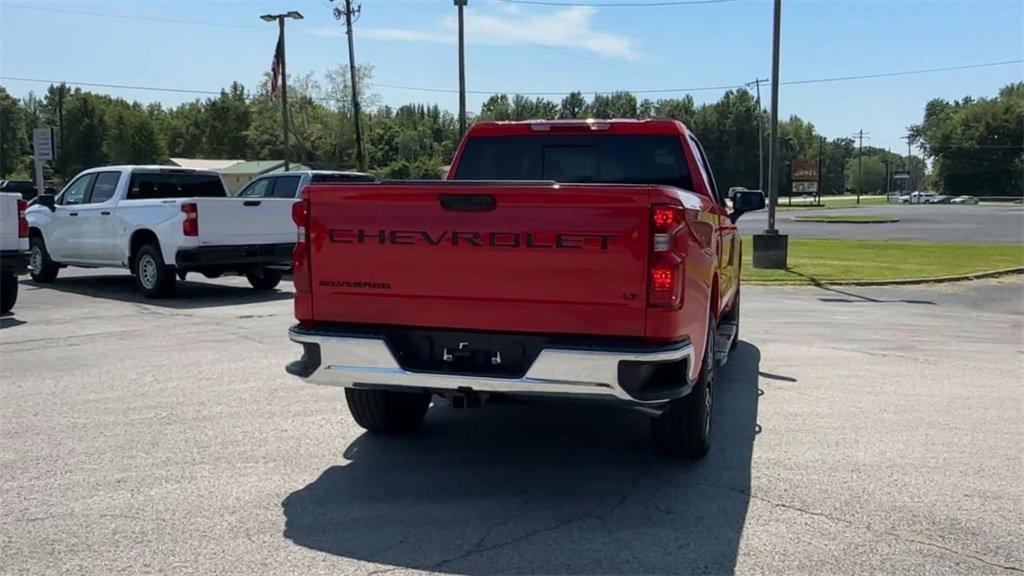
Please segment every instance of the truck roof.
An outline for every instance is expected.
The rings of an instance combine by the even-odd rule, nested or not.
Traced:
[[[572,133],[587,132],[617,134],[650,135],[686,135],[687,129],[683,122],[673,119],[597,119],[582,119],[509,121],[487,121],[474,123],[466,136],[471,137],[519,136],[542,133]]]
[[[112,165],[110,166],[102,166],[90,168],[82,171],[81,174],[104,171],[122,171],[126,170],[131,171],[164,171],[172,173],[181,173],[204,174],[219,175],[219,173],[213,170],[184,168],[175,166],[161,165]]]

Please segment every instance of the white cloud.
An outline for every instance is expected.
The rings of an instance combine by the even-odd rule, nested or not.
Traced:
[[[593,17],[596,11],[593,7],[569,7],[548,13],[528,16],[521,11],[503,11],[499,14],[491,14],[475,11],[466,13],[467,43],[485,45],[537,45],[550,47],[578,49],[607,58],[634,60],[639,58],[629,38],[614,33],[597,31],[593,26]],[[440,20],[434,29],[418,29],[385,27],[357,29],[357,37],[384,41],[407,42],[455,43],[457,37],[457,21],[453,15]],[[344,35],[344,30],[339,27],[313,29],[312,34],[329,36]]]

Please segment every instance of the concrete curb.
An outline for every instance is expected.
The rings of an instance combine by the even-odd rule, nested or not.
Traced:
[[[864,221],[864,220],[843,219],[835,217],[823,216],[812,216],[814,215],[802,216],[797,215],[790,219],[799,222],[805,222],[831,224],[874,224],[895,223],[901,220],[896,217],[882,217],[881,219]]]
[[[767,282],[749,281],[743,281],[747,284],[759,286],[813,286],[819,285],[824,286],[875,286],[931,284],[946,283],[992,278],[1011,275],[1024,274],[1024,267],[1010,268],[959,275],[927,278],[917,278],[882,280],[843,280],[814,282],[804,281]]]

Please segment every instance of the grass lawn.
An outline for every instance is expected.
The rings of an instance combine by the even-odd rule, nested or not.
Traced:
[[[831,223],[878,223],[899,222],[898,217],[891,215],[865,215],[861,214],[853,215],[836,215],[816,214],[814,215],[799,215],[792,218],[797,221]]]
[[[880,241],[805,239],[789,237],[788,270],[770,270],[756,269],[751,266],[753,250],[751,238],[746,236],[743,240],[743,280],[757,283],[808,283],[847,280],[871,280],[878,281],[915,278],[933,278],[1024,266],[1024,246]]]
[[[822,205],[812,204],[810,198],[795,198],[792,205],[789,204],[789,199],[784,196],[780,196],[778,206],[778,211],[803,210],[838,208],[848,208],[861,206],[880,205],[885,205],[890,204],[885,196],[861,196],[861,201],[858,205],[856,195],[852,196],[822,196]]]

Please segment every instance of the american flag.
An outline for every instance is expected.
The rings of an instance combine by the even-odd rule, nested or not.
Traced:
[[[279,38],[276,47],[272,63],[269,91],[269,95],[272,100],[278,98],[283,65],[284,51],[283,41],[284,42],[283,34],[279,34]]]

